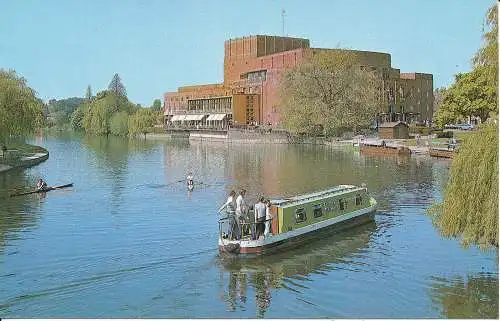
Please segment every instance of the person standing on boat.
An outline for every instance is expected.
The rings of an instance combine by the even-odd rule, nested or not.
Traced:
[[[45,190],[47,187],[47,183],[41,178],[40,178],[37,183],[36,186],[36,190],[39,191]]]
[[[229,194],[227,201],[219,208],[218,212],[221,213],[221,211],[225,209],[228,216],[229,226],[230,239],[239,239],[239,226],[236,220],[235,214],[236,208],[235,198],[236,194],[234,190],[232,190]]]
[[[255,204],[254,209],[254,215],[255,227],[252,231],[254,235],[252,235],[252,239],[257,239],[262,235],[264,234],[264,223],[266,219],[266,206],[264,202],[264,197],[260,197],[259,202]]]
[[[236,216],[239,227],[241,232],[243,233],[243,230],[247,231],[248,233],[248,226],[247,226],[243,229],[242,224],[246,221],[246,219],[248,208],[245,198],[246,190],[242,188],[236,200]]]
[[[271,223],[272,219],[271,208],[271,203],[269,199],[268,198],[265,202],[266,208],[266,219],[265,223],[264,236],[266,236],[270,234],[272,234],[271,231]]]

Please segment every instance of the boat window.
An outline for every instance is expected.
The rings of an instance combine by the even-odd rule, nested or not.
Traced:
[[[344,199],[339,199],[339,206],[340,210],[342,210],[346,209],[347,205],[347,201],[343,200]]]
[[[356,196],[356,205],[361,205],[362,203],[362,198],[359,194],[357,195]]]
[[[296,209],[295,214],[295,219],[296,223],[300,223],[306,221],[307,217],[306,216],[306,212],[304,208],[298,208],[300,209]]]
[[[314,206],[313,207],[313,215],[315,218],[320,217],[324,214],[323,213],[322,206],[320,205],[316,205]]]

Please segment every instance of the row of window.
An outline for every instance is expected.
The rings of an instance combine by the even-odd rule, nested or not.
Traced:
[[[334,201],[330,201],[323,204],[318,204],[313,206],[313,217],[316,218],[322,217],[324,212],[331,212],[333,209]],[[307,214],[305,208],[298,208],[295,212],[295,224],[301,223],[307,220]],[[344,199],[338,199],[339,209],[342,211],[347,209],[348,201]],[[355,205],[358,206],[362,204],[362,199],[361,195],[356,195],[355,201]]]

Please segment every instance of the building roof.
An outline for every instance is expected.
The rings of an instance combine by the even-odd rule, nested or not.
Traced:
[[[398,122],[386,122],[379,125],[380,128],[392,128],[400,124],[402,124],[407,127],[409,126],[405,123],[400,121]]]

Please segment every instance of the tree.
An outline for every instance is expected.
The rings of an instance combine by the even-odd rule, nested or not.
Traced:
[[[427,212],[432,218],[434,225],[438,227],[442,235],[446,237],[460,237],[463,245],[477,244],[484,248],[491,245],[498,247],[498,130],[496,125],[483,124],[478,132],[467,137],[462,144],[458,153],[452,163],[449,181],[446,187],[443,203],[436,204]]]
[[[92,94],[92,90],[90,85],[88,85],[88,86],[85,93],[85,99],[88,101],[90,101],[93,95]]]
[[[58,100],[52,99],[49,101],[48,108],[51,118],[54,124],[60,127],[67,125],[71,122],[71,118],[73,113],[77,108],[80,105],[85,101],[83,98],[73,97],[65,99]]]
[[[160,112],[162,109],[162,104],[160,99],[155,99],[152,106],[153,110]]]
[[[27,85],[27,81],[23,78],[18,76],[14,71],[7,71],[0,68],[0,143],[5,144],[8,139],[12,137],[19,137],[33,132],[36,128],[40,127],[43,121],[43,111],[44,105],[42,101],[36,97],[36,92]]]
[[[88,104],[86,103],[81,105],[76,109],[75,110],[71,116],[70,125],[71,128],[76,131],[82,131],[84,130],[83,121],[85,113],[88,108]]]
[[[333,50],[324,52],[318,52],[314,56],[295,67],[285,71],[281,83],[281,101],[280,106],[283,111],[285,128],[296,133],[315,133],[320,127],[327,136],[343,130],[356,130],[363,127],[369,127],[381,107],[379,90],[382,84],[381,77],[373,72],[361,69],[356,63],[355,54],[342,50]]]
[[[129,121],[129,130],[130,134],[137,134],[142,133],[146,139],[147,133],[151,133],[156,122],[157,117],[157,113],[153,110],[149,108],[138,109],[134,115],[130,116]]]
[[[126,136],[128,133],[128,123],[129,115],[125,112],[123,111],[115,113],[111,118],[110,123],[110,130],[111,134],[118,136]]]
[[[110,91],[100,91],[91,102],[88,108],[84,108],[83,127],[87,133],[101,135],[105,135],[112,134],[111,125],[111,120],[115,113],[123,112],[129,115],[135,112],[137,108],[135,104],[129,102],[127,98]]]
[[[492,114],[498,114],[497,94],[498,82],[498,45],[497,36],[498,32],[497,11],[497,6],[495,3],[487,12],[485,29],[487,30],[482,37],[485,41],[484,47],[480,48],[472,60],[473,64],[473,71],[456,75],[454,84],[446,91],[443,97],[443,104],[437,111],[434,116],[435,122],[442,126],[448,122],[456,122],[472,116],[480,117],[483,122]]]
[[[115,73],[108,87],[108,89],[109,91],[114,93],[118,96],[128,97],[127,96],[127,95],[125,87],[122,82],[120,76],[116,73]]]

